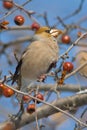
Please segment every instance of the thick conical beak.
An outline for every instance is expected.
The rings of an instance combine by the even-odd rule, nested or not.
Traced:
[[[53,37],[57,38],[59,35],[65,33],[61,30],[56,29],[52,29],[51,28],[50,33]]]

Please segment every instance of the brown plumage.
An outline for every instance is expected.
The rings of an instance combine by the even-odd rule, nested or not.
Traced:
[[[21,75],[21,81],[22,79],[25,83],[29,84],[30,80],[31,81],[37,80],[38,77],[40,77],[40,75],[45,74],[53,67],[54,67],[54,66],[58,60],[58,56],[59,50],[56,38],[54,37],[62,33],[62,31],[60,30],[54,29],[54,30],[53,32],[50,28],[46,27],[41,27],[41,28],[37,30],[34,36],[34,41],[32,42],[31,43],[27,48],[23,54],[18,65],[17,64],[16,70],[14,74],[12,84],[16,81],[19,75]]]

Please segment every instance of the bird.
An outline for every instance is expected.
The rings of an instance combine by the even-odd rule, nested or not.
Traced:
[[[49,72],[53,67],[55,67],[58,60],[59,52],[59,47],[57,41],[58,36],[63,33],[63,31],[55,28],[51,28],[46,26],[43,26],[41,27],[37,30],[36,30],[34,35],[33,38],[32,42],[29,44],[21,56],[20,60],[19,61],[17,66],[16,67],[15,71],[13,75],[12,82],[12,86],[19,78],[20,76],[21,82],[21,86],[22,90],[25,89],[26,89],[27,92],[27,85],[28,85],[32,82],[37,80],[40,76],[45,74]]]

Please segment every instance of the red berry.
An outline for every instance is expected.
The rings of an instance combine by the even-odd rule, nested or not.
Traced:
[[[14,93],[15,92],[11,89],[7,87],[3,90],[3,95],[6,97],[11,97]]]
[[[63,35],[62,38],[62,42],[67,44],[70,43],[71,39],[70,36],[66,35]]]
[[[7,88],[3,83],[0,83],[0,88],[2,91]]]
[[[20,26],[24,24],[24,20],[25,21],[23,16],[19,15],[15,16],[14,20],[15,24]]]
[[[29,101],[31,98],[29,96],[25,95],[23,97],[24,102],[25,101]]]
[[[3,1],[3,7],[7,9],[11,9],[13,6],[13,2],[11,1]]]
[[[29,104],[27,108],[27,112],[31,114],[34,112],[35,112],[35,104]]]
[[[72,63],[70,62],[64,62],[63,65],[63,70],[69,72],[71,72],[72,71],[74,67]]]
[[[34,22],[31,26],[31,29],[34,30],[34,29],[37,30],[41,27],[40,26],[38,23]]]
[[[39,93],[35,95],[35,97],[41,100],[44,100],[44,96],[40,93]],[[40,103],[40,101],[37,101],[37,103]],[[34,101],[35,101],[35,100],[34,99]]]

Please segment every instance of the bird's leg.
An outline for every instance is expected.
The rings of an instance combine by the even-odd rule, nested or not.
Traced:
[[[47,76],[46,74],[43,74],[39,76],[37,80],[39,82],[44,82]]]

